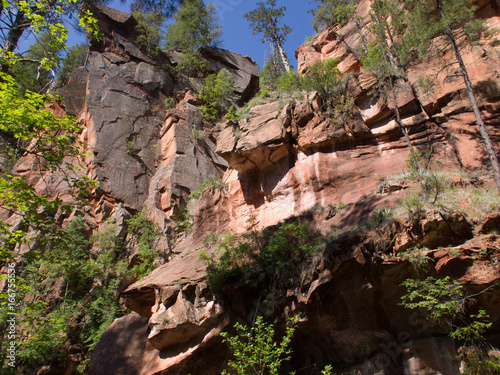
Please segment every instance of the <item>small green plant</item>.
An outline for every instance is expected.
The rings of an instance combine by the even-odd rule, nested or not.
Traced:
[[[382,224],[391,219],[393,214],[391,209],[385,208],[376,208],[373,213],[372,217],[371,218],[371,226],[374,227],[378,227]]]
[[[234,359],[228,362],[228,366],[235,371],[238,375],[257,374],[262,374],[277,375],[283,362],[290,360],[290,355],[292,351],[290,345],[296,326],[294,326],[295,320],[291,320],[291,325],[286,328],[285,335],[281,338],[280,342],[275,342],[275,329],[273,325],[264,322],[262,316],[258,316],[253,327],[249,328],[239,323],[234,324],[234,328],[238,331],[238,335],[234,336],[230,336],[227,332],[222,332],[223,341],[229,344],[233,352]],[[222,374],[230,374],[225,369]]]
[[[196,140],[201,140],[205,139],[205,134],[203,130],[201,130],[193,128],[191,132],[191,139]]]
[[[428,248],[424,247],[414,247],[400,254],[404,257],[408,259],[408,260],[413,266],[416,271],[422,271],[426,272],[429,270],[432,260],[433,259],[426,254],[429,250]]]
[[[179,232],[184,233],[186,233],[190,232],[194,223],[194,215],[190,212],[188,207],[185,207],[183,211],[182,212],[180,219],[174,221],[177,228]]]
[[[126,152],[129,154],[133,154],[137,152],[138,151],[134,141],[127,141],[126,144]]]
[[[212,187],[218,189],[223,189],[227,187],[227,185],[223,182],[221,178],[217,177],[216,178],[212,178],[204,181],[203,182],[198,189],[190,194],[189,197],[190,200],[198,200],[201,196],[204,190],[205,190]]]
[[[175,99],[172,97],[167,97],[164,101],[165,109],[167,110],[171,109],[175,107]]]
[[[416,85],[417,83],[418,88],[425,94],[428,94],[432,92],[434,86],[432,80],[427,76],[420,76],[417,80]]]
[[[226,114],[225,117],[229,120],[234,121],[232,122],[237,122],[240,118],[240,116],[236,111],[233,104],[230,108],[229,110]]]

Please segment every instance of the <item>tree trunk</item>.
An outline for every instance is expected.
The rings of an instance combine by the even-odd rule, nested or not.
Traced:
[[[276,39],[275,44],[275,45],[278,50],[283,64],[287,72],[291,71],[291,67],[283,48],[281,45],[281,44],[278,39]]]
[[[500,192],[500,168],[497,157],[487,130],[481,115],[468,73],[460,52],[459,48],[453,35],[450,29],[444,34],[447,36],[451,43],[459,65],[466,86],[466,90],[469,97],[479,130],[482,138],[485,143],[488,154],[493,171],[494,178],[498,189]]]
[[[26,29],[30,26],[30,22],[26,19],[24,12],[18,10],[15,20],[10,28],[5,40],[5,43],[3,47],[4,51],[13,52],[17,47],[19,40]]]
[[[397,103],[397,98],[393,80],[391,76],[389,78],[389,83],[394,104],[394,111],[396,115],[396,121],[402,133],[405,137],[407,143],[410,150],[412,149],[411,141],[409,137],[408,131],[403,125],[401,120],[399,107]]]

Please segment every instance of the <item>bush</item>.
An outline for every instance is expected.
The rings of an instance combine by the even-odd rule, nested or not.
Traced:
[[[228,362],[228,366],[236,371],[237,375],[244,375],[250,373],[277,375],[282,363],[289,360],[292,351],[290,345],[295,329],[293,324],[286,328],[285,334],[279,343],[275,342],[275,330],[273,325],[264,322],[262,316],[258,316],[253,327],[249,328],[238,323],[233,326],[238,331],[238,335],[232,337],[226,332],[222,332],[223,341],[230,344],[235,359]],[[221,374],[229,374],[225,369]]]
[[[332,25],[338,22],[342,25],[346,24],[354,14],[356,4],[360,1],[354,0],[315,0],[322,3],[317,9],[309,11],[313,16],[312,24],[315,31],[319,32],[323,29]]]
[[[158,251],[155,247],[155,243],[159,236],[157,225],[150,220],[143,210],[136,215],[126,221],[128,232],[134,236],[138,244],[136,244],[139,256],[139,263],[129,270],[129,274],[135,277],[140,278],[147,275],[155,268]]]
[[[179,75],[183,75],[189,77],[196,77],[198,78],[203,77],[211,70],[211,66],[208,63],[198,51],[190,53],[185,53],[180,61],[175,68],[175,72]]]
[[[483,335],[485,331],[491,327],[492,323],[486,321],[489,317],[484,310],[480,310],[477,314],[466,315],[466,310],[470,299],[465,294],[463,290],[463,282],[453,280],[449,276],[439,279],[428,277],[424,280],[406,279],[401,285],[407,288],[407,293],[401,297],[402,301],[401,305],[409,309],[424,309],[428,312],[427,319],[434,323],[448,328],[450,337],[467,342],[471,342],[484,339]]]
[[[213,187],[218,189],[222,189],[227,187],[227,185],[223,182],[221,178],[215,177],[217,178],[213,178],[203,181],[203,182],[198,189],[190,194],[188,198],[191,200],[198,200],[201,196],[204,190],[209,189],[207,188]]]
[[[318,239],[305,224],[300,225],[293,223],[282,225],[273,235],[269,236],[266,231],[259,232],[250,230],[240,237],[230,233],[225,235],[219,245],[219,253],[217,259],[207,259],[209,284],[214,291],[219,291],[231,285],[240,284],[248,284],[254,286],[262,284],[269,286],[273,283],[279,284],[289,284],[290,280],[299,272],[300,266],[312,256],[317,249]]]

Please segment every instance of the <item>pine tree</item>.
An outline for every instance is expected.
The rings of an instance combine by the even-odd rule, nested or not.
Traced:
[[[280,20],[284,15],[287,7],[283,6],[278,8],[276,6],[276,0],[266,0],[266,3],[260,2],[257,3],[257,8],[244,14],[244,16],[249,23],[252,30],[253,35],[262,34],[262,43],[271,42],[274,48],[278,50],[282,62],[287,72],[290,71],[291,67],[285,52],[283,48],[283,44],[287,36],[291,33],[292,29],[286,25],[280,26]]]
[[[405,0],[405,6],[408,12],[408,34],[421,55],[425,54],[429,49],[430,44],[434,38],[441,37],[448,42],[455,56],[461,72],[481,136],[486,146],[497,187],[500,191],[500,168],[497,157],[487,130],[481,115],[469,75],[461,54],[460,47],[456,37],[461,31],[468,30],[468,36],[478,37],[484,29],[484,24],[475,19],[476,6],[471,6],[469,0]]]
[[[55,73],[53,69],[43,66],[42,60],[46,58],[53,60],[58,58],[60,54],[59,49],[52,47],[55,37],[49,33],[43,33],[37,37],[35,43],[31,45],[23,56],[19,56],[19,63],[13,66],[12,73],[19,85],[22,93],[28,90],[41,93],[47,91],[50,85],[55,79]]]
[[[321,3],[316,9],[308,11],[313,17],[312,24],[315,31],[319,32],[323,29],[332,25],[338,22],[342,24],[347,22],[353,16],[356,4],[360,1],[357,0],[313,0]]]
[[[387,93],[388,97],[393,102],[396,122],[405,138],[409,148],[411,149],[411,143],[407,129],[403,125],[401,118],[401,112],[397,100],[397,87],[398,81],[403,81],[408,83],[405,70],[405,66],[409,59],[409,54],[405,38],[404,11],[399,2],[392,0],[375,0],[372,4],[372,8],[370,14],[371,21],[369,30],[374,37],[362,59],[364,69],[373,73],[376,75],[379,87],[383,92]]]
[[[188,53],[193,53],[201,47],[218,47],[222,42],[222,30],[216,12],[215,6],[211,3],[206,7],[202,0],[185,0],[174,16],[175,22],[168,27],[166,48],[179,50]]]

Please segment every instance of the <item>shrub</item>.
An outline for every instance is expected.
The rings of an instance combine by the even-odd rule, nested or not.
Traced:
[[[183,54],[182,59],[175,67],[175,71],[177,75],[181,75],[189,77],[196,77],[198,78],[203,77],[211,70],[211,66],[208,63],[198,51]]]
[[[463,287],[463,283],[447,276],[440,279],[428,276],[425,280],[407,279],[401,285],[407,288],[407,294],[403,295],[401,305],[409,309],[424,309],[428,312],[427,319],[433,323],[447,327],[449,330],[449,335],[454,339],[467,342],[471,342],[484,339],[483,333],[491,327],[492,323],[486,321],[489,317],[484,310],[480,310],[477,314],[466,315],[466,308],[471,299],[464,295]]]
[[[249,230],[241,237],[229,233],[225,235],[219,245],[219,253],[217,258],[208,260],[208,277],[211,288],[215,291],[219,291],[230,285],[241,284],[247,284],[257,286],[263,283],[268,286],[273,283],[280,284],[288,284],[292,277],[299,272],[300,266],[312,256],[317,249],[318,239],[305,224],[300,225],[293,223],[283,225],[270,237],[265,230],[261,232]]]
[[[198,189],[190,194],[188,198],[191,200],[196,200],[200,198],[204,190],[209,189],[207,188],[213,187],[217,189],[222,189],[227,187],[227,185],[223,182],[221,178],[217,177],[216,178],[212,178],[204,181],[203,182]]]
[[[126,221],[128,232],[135,237],[137,244],[136,244],[140,262],[129,270],[129,274],[138,278],[140,278],[150,273],[154,269],[156,260],[158,256],[158,251],[155,247],[155,243],[159,236],[157,225],[150,220],[146,215],[145,211],[143,210],[130,219]]]
[[[222,332],[223,341],[228,343],[233,351],[234,359],[228,362],[228,366],[236,371],[237,375],[244,375],[250,373],[277,375],[282,363],[289,360],[292,351],[290,345],[295,329],[294,325],[287,327],[284,335],[279,343],[275,342],[275,330],[273,325],[264,322],[262,316],[258,316],[253,327],[249,329],[245,326],[237,323],[233,327],[238,331],[238,335],[232,337],[226,332]],[[225,369],[221,374],[229,374]]]

